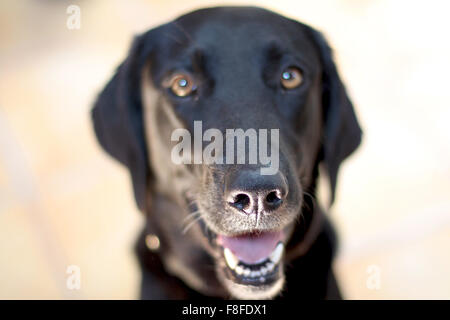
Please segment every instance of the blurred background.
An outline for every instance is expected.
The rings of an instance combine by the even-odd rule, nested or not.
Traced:
[[[127,171],[101,150],[93,134],[89,111],[96,96],[127,52],[132,36],[199,7],[232,4],[255,4],[305,22],[324,32],[335,51],[336,61],[355,105],[357,114],[365,133],[363,144],[343,166],[340,175],[337,199],[329,215],[336,225],[340,238],[340,250],[334,266],[345,297],[351,299],[450,299],[450,92],[449,88],[450,60],[448,5],[446,1],[355,0],[277,1],[203,1],[199,0],[131,1],[106,0],[88,1],[23,1],[3,0],[0,4],[0,299],[50,299],[137,299],[140,273],[131,250],[143,220],[135,205]],[[81,273],[81,289],[69,290],[66,285],[69,265],[79,266]],[[70,5],[80,6],[80,29],[69,29],[66,22],[72,14],[66,11]]]

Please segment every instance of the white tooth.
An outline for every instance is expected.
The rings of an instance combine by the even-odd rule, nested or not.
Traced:
[[[258,271],[252,271],[250,275],[252,278],[258,277],[261,276],[260,272]]]
[[[264,277],[260,277],[260,279],[259,279],[262,284],[265,280],[265,278]]]
[[[243,274],[243,275],[247,277],[250,276],[251,272],[250,269],[244,269]]]
[[[271,254],[269,257],[272,262],[276,264],[280,261],[282,255],[284,250],[284,245],[281,243],[279,243],[275,249]]]
[[[227,263],[230,268],[234,270],[238,264],[239,261],[234,255],[228,248],[224,248],[224,256]]]
[[[273,270],[275,266],[274,263],[270,262],[266,264],[268,271],[272,271]]]
[[[266,267],[262,267],[260,271],[263,276],[267,274],[267,270],[268,271]]]
[[[240,275],[242,275],[244,271],[243,267],[242,267],[238,265],[235,269],[235,272]]]

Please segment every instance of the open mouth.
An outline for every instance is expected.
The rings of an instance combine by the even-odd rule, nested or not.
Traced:
[[[203,219],[199,219],[200,228],[210,244],[208,251],[215,257],[216,263],[216,270],[218,278],[225,286],[234,298],[243,299],[270,299],[275,297],[282,289],[285,281],[283,260],[285,255],[285,248],[288,240],[293,231],[294,225],[290,223],[280,229],[264,230],[252,230],[237,234],[227,235],[213,231]]]
[[[275,231],[273,232],[266,232],[246,234],[232,237],[221,235],[217,235],[217,243],[222,251],[222,255],[224,262],[222,269],[224,276],[233,283],[242,286],[250,286],[256,290],[270,287],[281,280],[283,273],[282,259],[284,252],[284,235],[283,231]]]

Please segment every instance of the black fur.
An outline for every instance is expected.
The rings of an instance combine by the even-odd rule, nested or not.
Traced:
[[[314,198],[319,164],[323,163],[330,179],[331,193],[334,200],[339,165],[360,145],[361,133],[353,108],[334,64],[331,51],[321,34],[310,27],[259,8],[235,7],[221,7],[196,11],[150,31],[136,38],[127,57],[99,97],[92,112],[95,131],[102,147],[129,169],[137,205],[146,216],[146,226],[136,246],[143,275],[141,298],[155,299],[220,297],[227,298],[230,294],[215,270],[214,250],[205,238],[207,232],[231,234],[249,230],[250,218],[236,216],[221,200],[229,173],[249,169],[244,165],[176,165],[170,162],[170,133],[180,125],[192,132],[193,120],[202,120],[206,128],[244,128],[280,128],[280,171],[287,177],[289,192],[276,220],[269,215],[261,220],[261,230],[291,226],[294,231],[287,246],[286,263],[286,284],[279,298],[339,298],[340,294],[331,267],[336,242],[333,229],[326,219],[319,222],[317,232],[311,231],[314,219],[323,212]],[[173,69],[190,72],[198,82],[198,90],[192,98],[175,98],[161,83]],[[286,92],[278,88],[277,75],[281,68],[300,63],[305,75],[305,85],[296,91]],[[183,219],[194,210],[203,211],[203,218],[186,234],[181,233]],[[162,245],[157,252],[152,252],[144,245],[147,234],[157,234]],[[299,250],[313,233],[313,237],[306,253]],[[146,90],[150,91],[151,101],[143,99]],[[183,272],[173,267],[173,261],[182,266]]]

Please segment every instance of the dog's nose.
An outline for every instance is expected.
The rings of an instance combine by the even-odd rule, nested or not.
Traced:
[[[274,175],[261,175],[259,170],[238,170],[227,176],[225,188],[226,201],[228,205],[241,212],[249,214],[256,213],[269,213],[278,209],[286,198],[288,191],[286,180],[280,171]]]

